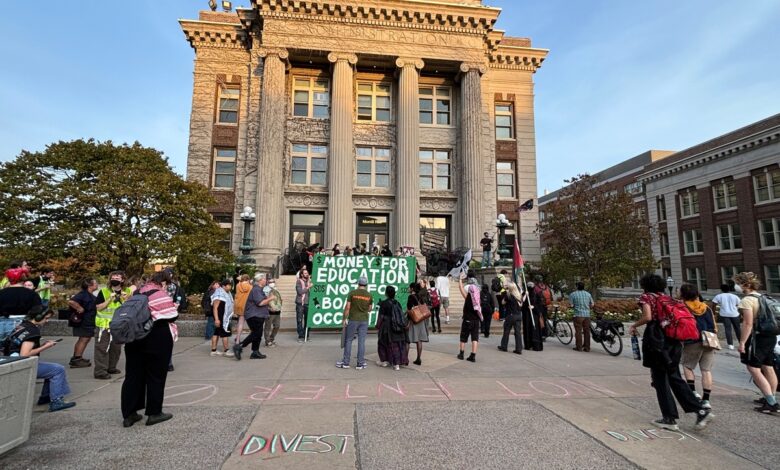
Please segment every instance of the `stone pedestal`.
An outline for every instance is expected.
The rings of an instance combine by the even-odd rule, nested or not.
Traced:
[[[473,249],[475,254],[481,251],[480,243],[482,231],[481,209],[483,193],[483,175],[481,167],[482,160],[480,138],[482,116],[481,87],[481,75],[487,70],[483,64],[462,63],[460,69],[462,74],[461,79],[461,157],[462,164],[461,189],[459,196],[462,217],[461,232],[461,241],[462,245]]]
[[[0,357],[0,424],[0,455],[28,441],[32,414],[38,359],[37,357],[21,358]]]
[[[332,246],[338,242],[343,247],[352,244],[354,217],[352,213],[352,197],[354,168],[353,121],[353,67],[357,62],[356,54],[331,52],[327,59],[333,64],[330,127],[330,140],[328,174],[328,208],[325,226],[324,246]]]

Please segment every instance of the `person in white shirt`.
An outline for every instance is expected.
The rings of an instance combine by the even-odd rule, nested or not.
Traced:
[[[741,330],[739,314],[737,307],[741,298],[730,292],[732,288],[727,284],[722,284],[721,289],[722,293],[715,296],[712,301],[714,304],[719,306],[719,317],[723,320],[728,347],[731,351],[735,349],[732,338],[732,327],[735,331],[737,340],[741,337]]]
[[[440,298],[440,302],[441,306],[444,310],[445,314],[445,324],[450,324],[449,309],[449,294],[450,287],[449,282],[449,278],[442,273],[435,279],[435,285],[438,290]]]

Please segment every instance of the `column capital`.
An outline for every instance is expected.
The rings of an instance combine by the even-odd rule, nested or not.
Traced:
[[[280,60],[284,60],[289,57],[289,53],[286,49],[282,48],[268,47],[260,47],[256,49],[256,54],[261,58],[265,58],[273,55],[277,56]]]
[[[413,67],[420,71],[425,65],[423,60],[419,58],[403,57],[398,57],[395,62],[397,67],[400,68],[409,67]]]
[[[335,63],[339,61],[347,61],[350,65],[354,65],[357,63],[358,59],[357,55],[353,53],[343,52],[334,52],[329,53],[327,57],[328,61],[332,63]]]
[[[485,64],[481,62],[462,62],[459,68],[460,72],[465,74],[472,70],[476,70],[481,76],[487,72],[487,68]]]

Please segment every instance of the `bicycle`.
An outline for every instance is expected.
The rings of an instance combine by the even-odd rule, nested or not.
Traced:
[[[552,317],[546,319],[546,325],[548,334],[556,337],[562,344],[567,345],[571,343],[573,338],[573,331],[571,326],[561,315],[560,306],[554,303],[553,308]]]
[[[601,319],[598,313],[596,321],[590,323],[591,339],[601,344],[607,353],[612,356],[619,356],[623,349],[622,335],[624,334],[624,327],[622,323],[618,321]]]

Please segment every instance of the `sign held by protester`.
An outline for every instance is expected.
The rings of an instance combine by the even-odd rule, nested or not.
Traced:
[[[367,289],[373,299],[373,308],[369,315],[369,327],[376,327],[378,315],[378,305],[385,297],[385,291],[388,286],[394,286],[396,290],[396,299],[405,309],[410,283],[415,281],[416,261],[415,257],[343,256],[331,256],[318,254],[314,257],[311,278],[312,284],[309,297],[307,324],[308,328],[317,329],[342,327],[344,309],[348,293],[357,288],[359,277],[366,277],[368,281]]]

